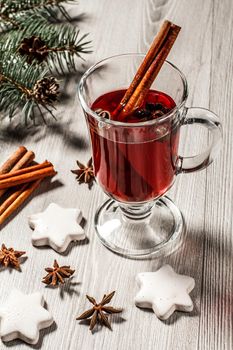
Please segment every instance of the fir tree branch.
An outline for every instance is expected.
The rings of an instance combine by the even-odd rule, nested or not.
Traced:
[[[0,13],[0,19],[1,21],[0,26],[3,31],[9,29],[8,27],[10,26],[11,27],[18,28],[19,26],[19,24],[13,19],[3,13]]]
[[[34,12],[44,10],[47,14],[49,16],[56,17],[54,10],[58,10],[67,20],[70,20],[70,17],[64,7],[61,3],[68,3],[66,2],[74,3],[77,1],[75,0],[13,0],[15,1],[9,0],[4,0],[2,1],[0,0],[0,6],[1,14],[4,14],[7,21],[10,21],[14,15],[18,15],[17,16],[21,15],[26,11],[30,11]]]
[[[88,34],[80,35],[80,31],[74,27],[64,24],[60,25],[50,24],[42,17],[38,14],[34,14],[24,23],[25,27],[20,32],[17,30],[11,31],[10,34],[5,34],[0,37],[0,51],[10,51],[14,52],[18,51],[23,40],[31,38],[32,36],[37,37],[42,40],[44,44],[42,48],[39,49],[40,57],[45,57],[43,64],[48,66],[52,72],[55,66],[57,73],[62,74],[67,71],[77,70],[75,65],[74,56],[82,58],[82,54],[86,54],[91,52],[89,45],[90,41],[86,39]],[[32,61],[33,55],[31,55],[30,62]]]
[[[54,18],[58,23],[58,14],[59,12],[68,19],[70,18],[62,4],[68,2],[67,0],[0,0],[0,111],[12,118],[21,110],[25,118],[25,123],[30,121],[35,123],[38,113],[45,123],[44,111],[48,112],[54,117],[52,110],[57,99],[59,85],[54,77],[48,76],[48,72],[55,71],[60,74],[62,74],[75,69],[75,56],[82,58],[82,54],[91,52],[89,47],[90,41],[86,38],[87,34],[81,35],[78,29],[66,24],[59,25],[54,22]],[[69,2],[75,2],[75,0]]]
[[[0,3],[0,7],[4,13],[10,14],[11,13],[16,13],[18,12],[36,9],[40,9],[44,7],[49,5],[51,6],[55,6],[63,2],[69,2],[66,0],[13,0],[15,1],[9,0],[1,0]],[[68,1],[71,2],[72,0]]]
[[[43,119],[43,113],[41,107],[52,113],[50,109],[45,105],[47,104],[53,108],[53,104],[44,94],[45,89],[41,91],[40,89],[43,83],[46,84],[49,79],[52,79],[52,83],[54,84],[54,78],[47,78],[47,70],[43,69],[37,65],[28,65],[25,60],[18,56],[8,52],[0,54],[0,110],[2,111],[11,118],[17,113],[18,109],[22,107],[26,122],[29,118],[33,109],[37,107]],[[51,87],[50,83],[49,87]]]

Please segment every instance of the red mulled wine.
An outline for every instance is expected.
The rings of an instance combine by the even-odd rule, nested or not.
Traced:
[[[135,127],[135,123],[159,118],[172,110],[175,106],[174,100],[169,96],[162,92],[150,90],[143,105],[123,120],[128,123],[133,123],[132,127],[128,124],[124,126],[116,125],[100,122],[89,120],[93,152],[95,174],[101,187],[111,196],[118,201],[129,202],[143,202],[157,198],[165,193],[172,184],[175,171],[175,163],[177,158],[179,135],[179,127],[177,122],[171,118],[161,118],[156,122],[150,125],[140,124]],[[122,98],[126,90],[119,90],[107,93],[99,97],[92,105],[92,110],[103,110],[111,113],[115,110]]]

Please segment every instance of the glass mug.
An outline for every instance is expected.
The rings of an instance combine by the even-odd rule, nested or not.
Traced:
[[[103,244],[113,251],[127,257],[141,258],[155,256],[167,251],[172,251],[181,240],[184,222],[180,211],[175,205],[165,194],[173,184],[176,176],[181,173],[188,173],[206,168],[213,160],[219,150],[222,136],[221,124],[218,118],[214,113],[202,108],[186,108],[185,104],[188,95],[187,82],[181,71],[168,61],[165,62],[151,89],[165,93],[175,101],[176,106],[166,114],[156,119],[134,123],[124,123],[104,118],[95,111],[93,104],[100,96],[110,92],[128,88],[138,67],[146,55],[140,54],[122,54],[104,59],[87,70],[81,79],[78,89],[79,99],[84,112],[89,130],[92,148],[94,170],[97,181],[103,190],[110,198],[97,210],[94,221],[97,234]],[[212,136],[212,141],[208,148],[200,154],[190,157],[183,157],[178,154],[181,127],[190,124],[198,124],[207,128]]]

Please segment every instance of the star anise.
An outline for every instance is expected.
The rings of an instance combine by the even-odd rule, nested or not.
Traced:
[[[5,244],[2,244],[2,246],[0,252],[0,264],[6,267],[10,266],[15,268],[18,269],[20,268],[20,263],[19,258],[27,252],[23,251],[17,251],[12,248],[6,248]]]
[[[47,275],[43,278],[42,282],[48,285],[56,286],[57,285],[60,283],[64,284],[64,278],[68,278],[76,271],[71,269],[70,270],[70,266],[59,266],[56,260],[54,260],[53,268],[45,268],[45,270],[47,273]]]
[[[74,170],[72,170],[70,171],[78,176],[76,178],[79,183],[90,183],[93,181],[94,177],[94,173],[92,161],[92,159],[91,157],[86,166],[84,165],[80,162],[78,160],[76,161],[79,168],[80,169]]]
[[[78,320],[89,319],[87,318],[91,317],[90,325],[89,329],[92,330],[98,322],[112,330],[111,326],[108,319],[108,316],[115,313],[119,313],[123,310],[122,308],[118,308],[118,309],[111,306],[106,306],[111,300],[115,294],[115,290],[113,292],[107,295],[105,294],[102,299],[102,300],[98,305],[94,298],[87,295],[86,296],[87,298],[94,306],[90,309],[81,314],[77,319]]]
[[[32,63],[33,59],[35,59],[39,62],[43,62],[47,57],[49,53],[48,48],[45,43],[40,37],[33,36],[29,38],[24,38],[20,44],[18,51],[22,56],[27,56],[27,59],[28,63]]]
[[[170,111],[160,103],[146,103],[145,108],[140,108],[134,113],[134,117],[136,116],[140,121],[141,122],[149,120],[154,119],[161,117]]]

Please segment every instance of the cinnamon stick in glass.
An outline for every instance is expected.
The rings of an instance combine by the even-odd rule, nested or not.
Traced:
[[[119,121],[123,121],[126,116],[141,106],[151,86],[159,72],[171,49],[179,33],[181,28],[174,24],[169,21],[165,21],[162,26],[160,30],[154,40],[146,56],[139,68],[132,82],[126,92],[119,105],[116,109],[112,114],[113,118],[117,116]]]

